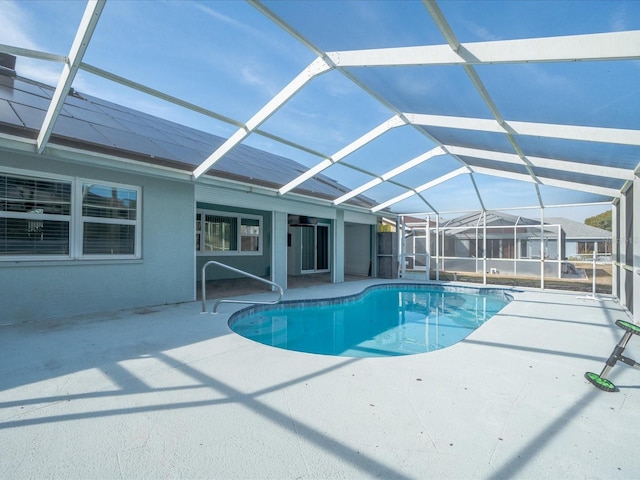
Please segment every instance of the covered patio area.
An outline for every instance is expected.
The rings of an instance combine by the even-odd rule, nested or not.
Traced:
[[[640,462],[633,452],[640,420],[639,372],[619,363],[610,375],[620,392],[606,393],[593,388],[583,377],[586,370],[599,372],[622,332],[612,324],[616,319],[629,317],[611,296],[592,301],[567,292],[522,289],[513,292],[514,301],[463,341],[448,348],[424,354],[387,358],[348,358],[306,354],[269,347],[240,337],[228,329],[227,320],[237,306],[222,305],[220,315],[200,314],[199,302],[92,316],[0,326],[0,424],[3,451],[0,478],[400,478],[631,478],[640,470]],[[381,280],[366,280],[287,290],[286,299],[341,296],[357,292]],[[626,353],[637,359],[640,345],[632,339]],[[271,294],[262,292],[249,297],[257,300]]]

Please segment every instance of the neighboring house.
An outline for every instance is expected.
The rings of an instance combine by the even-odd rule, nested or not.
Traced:
[[[564,218],[545,218],[545,223],[550,224],[559,224],[562,230],[564,241],[563,254],[563,258],[571,261],[576,260],[585,260],[592,261],[594,251],[598,260],[605,261],[610,261],[612,253],[612,232]]]
[[[601,260],[611,260],[611,232],[588,226],[563,218],[546,218],[542,227],[539,220],[492,211],[485,214],[478,212],[466,214],[447,221],[441,221],[437,227],[431,222],[427,231],[425,220],[405,219],[406,269],[424,270],[427,262],[434,268],[431,258],[438,258],[440,270],[478,272],[486,268],[488,272],[528,275],[539,275],[541,257],[545,260],[545,275],[558,276],[567,269],[562,260],[591,260],[594,249]]]
[[[330,272],[332,282],[342,282],[345,274],[367,275],[374,264],[375,234],[378,217],[370,213],[371,201],[361,195],[335,208],[330,201],[348,190],[322,174],[303,183],[290,196],[278,196],[277,189],[307,170],[302,164],[240,144],[195,182],[191,172],[226,140],[203,132],[72,90],[67,98],[44,151],[37,154],[36,139],[55,89],[19,76],[8,68],[0,69],[0,279],[3,322],[36,321],[59,316],[191,301],[195,300],[202,264],[215,259],[258,276],[264,276],[286,287],[288,274]],[[207,270],[207,279],[230,277],[230,272],[213,268]]]

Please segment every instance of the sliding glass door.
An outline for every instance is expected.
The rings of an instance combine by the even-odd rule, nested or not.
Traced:
[[[301,229],[301,266],[302,273],[325,272],[329,271],[329,225],[317,224],[319,225],[308,225],[296,227]]]

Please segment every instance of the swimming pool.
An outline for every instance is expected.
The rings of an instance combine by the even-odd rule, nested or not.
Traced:
[[[350,357],[372,357],[416,354],[441,349],[459,342],[503,308],[512,299],[505,290],[411,284],[394,284],[369,287],[360,294],[347,297],[320,300],[286,301],[276,305],[248,307],[232,315],[229,320],[229,326],[234,332],[247,338],[267,345],[301,352]]]

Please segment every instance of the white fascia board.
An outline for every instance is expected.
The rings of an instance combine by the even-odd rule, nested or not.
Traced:
[[[541,181],[543,185],[552,186],[565,189],[581,191],[600,195],[615,198],[620,197],[621,193],[615,189],[568,181],[561,180],[538,176],[537,178]],[[469,168],[475,173],[482,174],[532,183],[537,183],[529,175],[512,172],[508,172],[485,167],[480,167],[469,165]]]
[[[193,175],[195,180],[205,173],[218,161],[227,153],[241,142],[250,133],[256,129],[280,108],[300,90],[315,77],[333,68],[320,57],[318,57],[279,92],[247,122],[245,126],[241,128],[236,132],[194,170]]]
[[[569,172],[599,176],[624,180],[633,180],[634,176],[632,170],[606,166],[552,159],[540,157],[526,156],[526,160],[534,167],[545,168]],[[525,161],[516,154],[507,153],[470,148],[446,145],[444,146],[449,153],[456,155],[478,158],[513,164],[525,165]]]
[[[322,161],[311,169],[297,177],[279,189],[279,194],[284,195],[305,181],[339,161],[393,128],[405,125],[405,121],[399,116],[395,115],[349,144],[334,154],[329,158]]]
[[[43,153],[46,157],[67,163],[131,173],[183,182],[192,182],[192,177],[190,171],[149,163],[109,154],[93,152],[85,149],[57,144],[50,142]],[[0,133],[0,150],[8,152],[32,156],[37,155],[36,143],[35,139],[29,139]]]
[[[63,106],[94,31],[96,27],[105,4],[106,0],[90,0],[87,4],[70,51],[68,62],[65,64],[47,111],[40,131],[37,138],[37,143],[38,153],[42,153],[50,137],[56,122],[58,116]]]
[[[418,46],[330,52],[326,54],[337,67],[455,65],[467,64],[472,65],[490,63],[524,63],[581,61],[627,60],[640,59],[640,31],[629,31],[553,37],[466,43],[461,43],[456,53],[449,45]]]
[[[280,211],[292,214],[306,215],[330,219],[335,219],[337,210],[329,200],[321,199],[315,197],[293,193],[285,197],[278,195],[276,190],[222,179],[218,179],[208,176],[203,176],[202,180],[195,183],[195,198],[197,202],[201,202],[222,205],[226,205],[252,209]],[[370,208],[351,205],[345,205],[339,210],[354,212],[355,214],[370,215]]]
[[[505,121],[503,126],[495,120],[478,118],[404,113],[405,118],[412,124],[417,125],[481,131],[496,133],[510,134],[585,141],[640,146],[640,130],[623,129],[540,123],[511,121]]]

